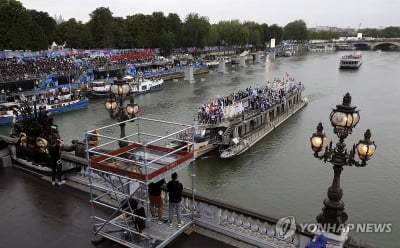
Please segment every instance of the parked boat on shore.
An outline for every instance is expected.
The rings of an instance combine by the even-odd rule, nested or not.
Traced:
[[[362,56],[360,52],[355,52],[354,54],[346,55],[345,55],[340,58],[340,62],[339,67],[341,69],[358,69],[362,64]]]
[[[293,78],[288,78],[282,80],[276,79],[263,86],[251,87],[223,98],[219,98],[205,104],[199,109],[195,119],[197,121],[196,130],[194,134],[187,133],[185,137],[178,137],[181,139],[194,142],[194,150],[196,158],[218,148],[221,158],[231,158],[240,155],[301,109],[307,104],[307,98],[301,96],[304,87],[301,82],[296,83]],[[173,141],[170,145],[174,147],[183,145]]]

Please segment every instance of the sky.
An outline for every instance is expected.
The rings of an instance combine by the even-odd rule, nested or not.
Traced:
[[[183,22],[188,13],[196,13],[200,16],[208,17],[211,25],[222,21],[238,20],[242,22],[247,21],[253,21],[259,24],[265,23],[269,25],[276,24],[282,27],[289,23],[299,19],[304,20],[308,28],[323,26],[346,28],[382,28],[390,26],[400,26],[400,17],[399,19],[400,0],[336,0],[332,1],[310,0],[285,0],[281,1],[259,0],[204,0],[198,1],[176,0],[61,0],[19,0],[25,8],[46,12],[52,17],[61,15],[65,21],[72,18],[85,23],[90,19],[89,14],[99,7],[108,7],[115,17],[125,17],[129,15],[141,14],[150,15],[154,12],[163,12],[166,17],[170,13],[176,13]]]

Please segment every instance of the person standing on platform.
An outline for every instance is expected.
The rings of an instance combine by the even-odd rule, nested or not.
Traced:
[[[49,147],[49,154],[51,159],[52,173],[52,185],[55,185],[56,181],[55,180],[57,175],[58,179],[58,185],[61,185],[65,183],[65,181],[61,179],[62,163],[60,153],[60,149],[64,146],[64,142],[61,139],[57,139],[55,144],[50,146]]]
[[[165,184],[165,180],[163,179],[155,183],[153,183],[153,182],[149,184],[149,194],[150,206],[150,210],[152,217],[155,217],[156,210],[157,208],[158,220],[158,224],[162,224],[163,219],[162,214],[163,216],[163,201],[161,195],[161,186]]]
[[[171,176],[172,180],[168,182],[167,187],[167,189],[169,193],[169,225],[172,226],[174,212],[175,212],[177,216],[178,228],[182,226],[184,224],[181,220],[181,208],[180,210],[181,201],[182,197],[181,196],[183,190],[183,186],[177,179],[178,175],[175,171]]]

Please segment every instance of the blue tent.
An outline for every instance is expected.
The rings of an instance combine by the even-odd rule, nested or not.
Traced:
[[[58,77],[57,73],[52,73],[49,75],[40,83],[39,88],[41,89],[51,87],[58,87]]]
[[[126,73],[126,75],[130,75],[135,73],[136,72],[136,68],[135,65],[130,65],[127,70]]]

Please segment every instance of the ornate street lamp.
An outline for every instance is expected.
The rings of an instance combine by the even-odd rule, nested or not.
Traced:
[[[323,132],[322,122],[317,125],[317,130],[310,139],[312,149],[316,158],[329,162],[333,164],[334,176],[332,184],[329,188],[327,195],[329,197],[324,200],[324,207],[321,213],[317,217],[317,222],[329,226],[329,232],[340,234],[346,222],[348,217],[344,210],[344,203],[342,200],[342,190],[340,187],[340,176],[344,166],[347,165],[349,166],[364,167],[375,151],[376,147],[375,143],[370,140],[371,136],[371,132],[368,128],[364,135],[364,139],[359,141],[357,145],[353,145],[352,149],[348,153],[344,140],[348,135],[352,133],[352,129],[356,126],[360,119],[359,112],[355,106],[351,106],[351,97],[348,92],[343,98],[343,103],[338,105],[332,111],[329,118],[334,132],[340,140],[334,148],[331,141],[328,148],[326,145],[328,140]],[[355,156],[356,150],[361,161],[361,163],[355,160]],[[325,146],[325,151],[321,154],[320,153]]]
[[[127,97],[130,89],[129,85],[126,80],[123,79],[121,74],[119,73],[117,77],[113,82],[110,88],[110,94],[109,99],[105,102],[105,106],[106,110],[110,113],[110,117],[120,122],[124,122],[119,124],[120,128],[120,135],[121,139],[119,142],[119,146],[122,147],[128,145],[128,143],[122,140],[126,138],[125,127],[125,121],[134,118],[138,112],[138,105],[134,101],[133,95],[130,98],[130,102],[124,109],[124,101]]]

